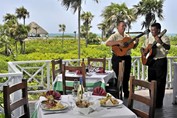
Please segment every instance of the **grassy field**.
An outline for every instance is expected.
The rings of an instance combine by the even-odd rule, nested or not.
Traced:
[[[17,54],[9,56],[6,56],[2,53],[4,53],[4,47],[1,47],[0,50],[0,73],[8,72],[7,71],[7,62],[12,61],[16,61],[35,60],[48,60],[61,58],[62,59],[77,59],[78,57],[78,43],[77,39],[72,38],[66,39],[65,38],[64,43],[62,47],[62,40],[58,38],[48,39],[43,39],[39,38],[37,39],[31,39],[26,41],[25,44],[26,48],[25,49],[25,54]],[[82,39],[81,42],[81,58],[94,57],[100,57],[98,58],[105,57],[110,58],[111,56],[111,48],[104,45],[105,44],[92,45],[88,45],[88,47],[85,46],[85,40]],[[175,56],[177,55],[177,51],[176,47],[177,43],[177,37],[170,37],[171,43],[171,48],[169,52],[168,56]],[[144,39],[145,38],[140,38],[140,41],[138,46],[136,49],[132,49],[132,56],[140,56],[140,48]],[[15,53],[15,48],[13,45],[12,48],[14,51]],[[18,45],[18,50],[20,50],[20,45]]]

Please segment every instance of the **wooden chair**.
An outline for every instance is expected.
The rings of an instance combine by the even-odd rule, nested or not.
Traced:
[[[63,89],[63,93],[64,95],[67,94],[67,90],[71,91],[71,90],[75,88],[72,86],[67,86],[66,81],[74,82],[74,80],[78,80],[79,82],[80,77],[82,77],[83,81],[83,86],[86,87],[86,79],[85,81],[86,77],[86,74],[85,76],[86,72],[85,69],[85,65],[81,66],[66,66],[64,63],[62,66],[62,75]],[[76,71],[80,71],[81,72],[81,76],[77,76],[78,77],[73,76],[75,77],[67,76],[66,73],[67,71],[76,72]]]
[[[123,61],[119,62],[119,74],[116,76],[118,76],[117,80],[113,82],[115,84],[109,85],[106,87],[106,91],[111,94],[115,97],[120,99],[124,99],[122,97],[122,93],[123,83],[122,85],[124,74],[124,63],[126,62]]]
[[[104,72],[106,68],[106,58],[105,57],[104,58],[90,58],[90,57],[88,57],[88,65],[92,65],[92,63],[96,64],[94,66],[96,65],[96,67],[100,67],[100,62],[103,65],[101,67],[103,67]],[[99,65],[96,65],[97,64],[99,63]],[[93,62],[91,63],[91,62]]]
[[[52,73],[53,81],[54,81],[57,75],[57,74],[61,74],[62,72],[62,59],[55,60],[55,59],[51,61],[52,65]]]
[[[155,81],[148,82],[143,80],[136,80],[134,76],[130,76],[130,91],[128,101],[128,108],[132,110],[138,117],[145,118],[154,118],[155,112],[156,96],[157,82]],[[135,93],[134,90],[135,92],[135,87],[137,87],[138,86],[143,87],[148,89],[150,91],[150,95],[149,96],[145,96],[138,94]],[[148,106],[149,110],[150,111],[144,111],[141,109],[135,108],[133,103],[135,102],[133,101],[137,101],[144,104]]]
[[[3,92],[4,102],[4,106],[5,118],[11,118],[12,111],[13,111],[18,108],[22,106],[23,106],[24,110],[24,114],[18,118],[30,118],[29,106],[28,101],[27,85],[27,80],[25,79],[23,79],[22,82],[12,86],[3,86]],[[19,100],[12,103],[11,104],[10,95],[11,94],[15,92],[19,90],[23,91],[22,92],[22,98]]]

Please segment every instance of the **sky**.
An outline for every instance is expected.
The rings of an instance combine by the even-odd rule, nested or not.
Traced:
[[[29,12],[30,13],[30,17],[26,19],[26,24],[30,24],[29,23],[34,21],[35,22],[45,29],[48,33],[59,33],[59,24],[65,24],[66,26],[66,33],[73,33],[75,30],[77,33],[78,22],[77,18],[78,18],[77,12],[74,14],[72,9],[66,10],[66,8],[65,7],[61,5],[61,0],[0,0],[0,24],[3,24],[3,17],[8,13],[15,14],[15,9],[24,6]],[[135,5],[139,3],[140,0],[99,0],[98,4],[92,0],[85,0],[82,4],[82,11],[89,12],[91,12],[94,16],[94,17],[91,24],[92,25],[91,32],[96,33],[101,33],[101,31],[97,28],[97,24],[101,23],[104,19],[100,16],[105,7],[111,5],[111,3],[115,3],[122,4],[124,1],[128,7],[131,8]],[[177,2],[174,0],[165,0],[163,8],[163,14],[164,18],[161,22],[157,17],[157,22],[161,23],[162,27],[162,29],[167,29],[167,33],[173,33],[177,34],[177,15],[175,15],[177,11]],[[139,32],[137,31],[142,31],[141,28],[141,24],[144,20],[144,17],[138,17],[138,18],[136,22],[132,24],[132,29],[129,31]],[[21,21],[20,19],[20,23],[23,23],[22,19]]]

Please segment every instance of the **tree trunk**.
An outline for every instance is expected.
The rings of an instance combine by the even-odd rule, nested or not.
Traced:
[[[78,11],[78,59],[80,59],[80,18],[81,6],[79,6]]]
[[[23,18],[23,23],[25,26],[25,18]]]
[[[16,52],[16,56],[18,54],[18,50],[17,47],[18,49],[17,45],[17,41],[15,41]]]
[[[86,48],[88,44],[88,23],[85,25],[87,25],[86,28]]]
[[[63,47],[64,43],[63,44],[64,38],[64,33],[63,31],[62,38],[62,49],[63,51]]]
[[[21,50],[20,53],[23,54],[23,41],[20,41]]]
[[[24,44],[23,50],[23,54],[25,54],[25,40],[23,44]]]
[[[6,43],[5,46],[5,55],[8,56],[8,48]]]
[[[101,36],[103,42],[103,37],[104,31],[102,29]]]

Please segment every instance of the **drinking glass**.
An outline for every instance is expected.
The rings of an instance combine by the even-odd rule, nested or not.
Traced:
[[[78,87],[79,83],[78,85],[78,81],[79,80],[75,79],[74,80],[73,86],[75,91],[77,91]]]

